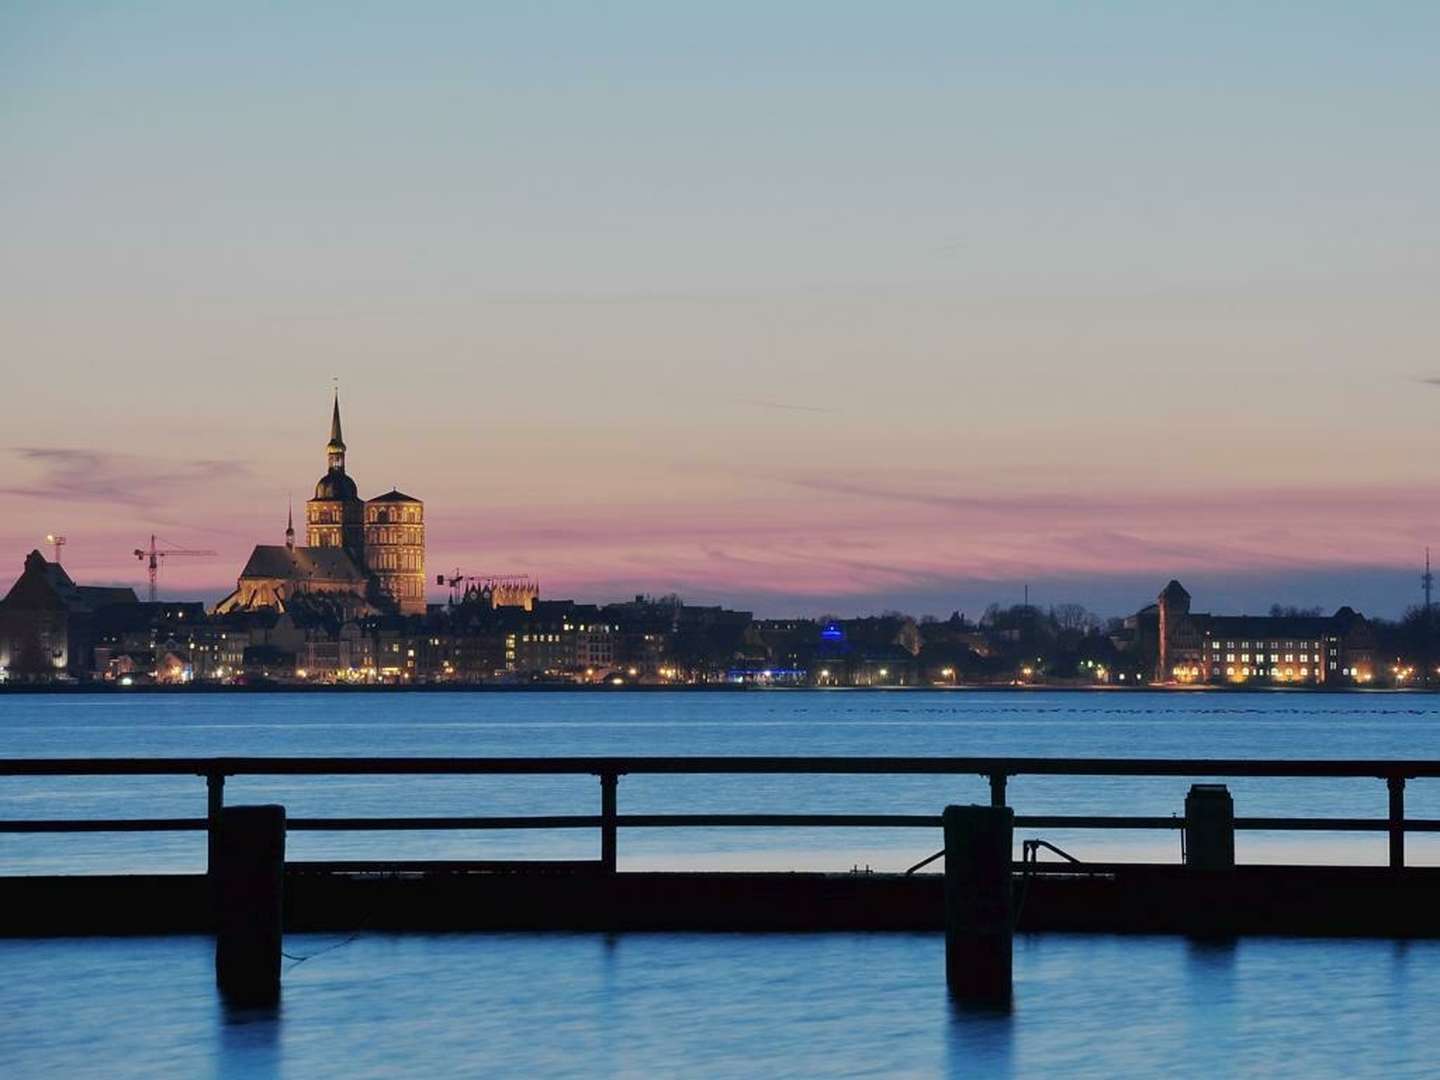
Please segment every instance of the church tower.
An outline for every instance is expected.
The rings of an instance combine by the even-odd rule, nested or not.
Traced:
[[[422,501],[393,489],[388,493],[369,500],[364,505],[364,525],[365,563],[379,593],[403,615],[424,615],[426,610],[425,546],[424,508]]]
[[[337,547],[345,549],[359,567],[364,568],[364,505],[358,496],[355,482],[347,474],[345,468],[346,447],[342,437],[338,393],[334,400],[329,441],[327,445],[327,473],[316,483],[315,494],[306,504],[307,532],[307,545],[311,547]]]

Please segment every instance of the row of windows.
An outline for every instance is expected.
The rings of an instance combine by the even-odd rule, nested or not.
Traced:
[[[1269,668],[1269,673],[1275,677],[1296,678],[1294,677],[1308,678],[1311,673],[1308,666],[1302,666],[1297,669],[1291,668]],[[1251,668],[1247,666],[1241,668],[1239,674],[1246,677],[1253,675],[1262,676],[1268,673],[1264,667]],[[1226,666],[1225,674],[1232,677],[1238,674],[1234,666]],[[1212,669],[1212,675],[1218,676],[1221,672],[1218,666]],[[1317,666],[1314,674],[1318,677],[1321,672]]]
[[[1296,678],[1307,678],[1313,675],[1318,678],[1322,673],[1321,667],[1317,664],[1312,671],[1309,665],[1294,667],[1281,667],[1245,666],[1238,668],[1226,665],[1223,670],[1225,676],[1232,677],[1239,675],[1244,677],[1269,675],[1273,677]],[[1212,666],[1209,674],[1214,677],[1220,677],[1222,670],[1220,666]],[[1358,669],[1345,668],[1343,673],[1347,675],[1358,674]],[[1333,672],[1337,667],[1336,662],[1331,661],[1329,667]]]
[[[372,549],[367,552],[367,561],[371,568],[377,570],[423,572],[424,568],[423,554],[419,551],[403,550],[376,550]]]
[[[1310,654],[1301,652],[1298,656],[1299,662],[1307,664],[1310,660]],[[1286,663],[1296,662],[1297,655],[1286,653],[1283,658]],[[1241,662],[1249,662],[1251,658],[1251,653],[1243,653],[1238,655]],[[1281,662],[1281,654],[1272,653],[1269,660],[1273,663]],[[1234,662],[1236,658],[1236,653],[1228,653],[1224,655],[1227,662]],[[1265,658],[1265,653],[1257,653],[1254,658],[1258,662],[1263,662]],[[1218,662],[1220,654],[1216,653],[1211,662]],[[1320,656],[1317,652],[1314,657],[1316,662],[1320,662]]]
[[[423,545],[424,541],[423,527],[417,526],[383,527],[368,526],[364,530],[365,542],[369,544],[400,545]]]
[[[347,518],[341,507],[333,504],[312,504],[307,507],[307,524],[343,524]],[[359,514],[349,516],[352,522],[359,523]]]
[[[1254,648],[1267,650],[1278,649],[1312,648],[1317,650],[1321,648],[1321,641],[1293,641],[1287,640],[1282,643],[1280,639],[1267,639],[1253,641]],[[1224,649],[1235,649],[1238,644],[1234,641],[1224,641]],[[1253,643],[1247,640],[1239,643],[1239,647],[1243,649],[1250,649]],[[1211,649],[1221,649],[1221,642],[1216,639],[1211,642]]]
[[[422,510],[419,506],[402,508],[383,506],[378,506],[371,504],[365,507],[365,519],[367,524],[374,523],[399,523],[403,522],[420,523],[423,519]]]

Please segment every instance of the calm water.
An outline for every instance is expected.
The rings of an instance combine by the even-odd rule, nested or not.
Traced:
[[[355,939],[292,935],[286,950],[312,959],[288,966],[283,1007],[276,1015],[229,1015],[214,1000],[208,940],[197,938],[0,942],[0,1061],[12,1076],[385,1075],[815,1076],[819,1075],[1216,1076],[1433,1075],[1434,1001],[1440,998],[1440,942],[1248,940],[1221,947],[1172,938],[1036,935],[1017,941],[1015,1013],[1001,1016],[954,1011],[945,998],[939,935],[363,935]],[[751,694],[533,694],[0,697],[0,752],[10,756],[270,754],[980,754],[1289,757],[1440,757],[1440,699],[1416,695],[796,693]],[[282,801],[293,814],[591,813],[599,796],[590,778],[328,778],[300,781],[232,780],[230,801]],[[621,781],[622,811],[936,811],[946,802],[985,799],[979,778],[630,778]],[[938,848],[938,838],[911,830],[623,832],[621,868],[719,866],[898,869]],[[0,816],[197,816],[204,812],[203,782],[172,780],[0,780]],[[0,873],[201,868],[200,837],[126,835],[0,839]],[[593,834],[291,834],[291,856],[594,856]],[[1011,801],[1021,812],[1178,813],[1188,780],[1012,780]],[[1379,781],[1230,781],[1240,814],[1384,815],[1385,789]],[[1382,837],[1241,835],[1241,859],[1384,861]],[[1081,856],[1175,858],[1177,838],[1046,833]],[[1409,812],[1440,817],[1438,785],[1411,783]],[[1412,837],[1412,861],[1440,863],[1440,848]]]
[[[940,935],[640,935],[371,935],[289,969],[279,1014],[227,1014],[214,998],[209,941],[199,938],[0,943],[0,1060],[12,1077],[394,1076],[613,1077],[1023,1076],[1028,1077],[1414,1077],[1435,1075],[1435,1002],[1440,995],[1440,944],[1249,939],[1224,947],[1171,938],[1035,935],[1016,941],[1016,1010],[1009,1016],[955,1010],[945,999]],[[287,949],[309,951],[337,941],[301,935],[287,939]]]

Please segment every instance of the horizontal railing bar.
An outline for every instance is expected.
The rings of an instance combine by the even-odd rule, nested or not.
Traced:
[[[940,828],[941,816],[930,814],[622,814],[614,820],[619,828],[779,827]],[[290,818],[285,825],[292,831],[380,831],[564,829],[599,828],[605,820],[600,815],[556,815],[552,816],[357,818]],[[46,833],[204,831],[208,822],[202,818],[169,819],[58,819],[0,820],[0,833]],[[1183,828],[1186,819],[1178,817],[1067,815],[1017,815],[1014,820],[1016,828],[1041,828],[1162,830]],[[1390,831],[1392,823],[1384,818],[1256,818],[1235,818],[1236,830],[1267,831]],[[1440,819],[1404,819],[1399,823],[1405,832],[1440,832]]]
[[[624,814],[616,816],[617,825],[623,827],[648,828],[759,827],[818,827],[941,828],[942,820],[938,814],[909,815],[893,814]]]
[[[286,825],[288,830],[311,831],[471,830],[546,829],[598,828],[602,822],[600,815],[555,815],[551,816],[366,818],[300,818],[288,819]]]
[[[328,775],[705,774],[854,774],[1007,775],[1335,777],[1400,778],[1440,777],[1440,760],[1304,760],[976,757],[695,757],[393,757],[41,758],[0,760],[0,776],[106,775]]]
[[[1391,830],[1392,824],[1388,819],[1339,818],[1236,818],[1235,825],[1237,830],[1270,831],[1369,831],[1384,832]],[[1440,832],[1440,819],[1411,819],[1405,818],[1396,822],[1405,832]]]
[[[1091,829],[1134,829],[1139,830],[1184,828],[1185,818],[1166,816],[1107,816],[1085,815],[1016,815],[1014,821],[1016,828],[1068,828]]]
[[[146,819],[34,819],[0,820],[0,833],[135,832],[202,831],[207,828],[207,820],[203,818],[150,818]]]

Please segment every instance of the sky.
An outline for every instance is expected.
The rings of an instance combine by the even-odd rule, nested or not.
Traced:
[[[1439,543],[1440,143],[1434,136],[1440,6],[1429,3],[744,3],[155,3],[0,5],[0,589],[51,531],[68,537],[63,561],[77,581],[144,584],[134,550],[150,538],[218,554],[167,561],[161,595],[216,600],[228,592],[253,543],[281,543],[288,499],[300,509],[323,471],[331,392],[339,380],[351,474],[366,497],[397,487],[426,501],[429,571],[538,575],[544,595],[601,601],[666,591],[770,614],[979,611],[989,602],[1083,603],[1107,615],[1133,611],[1178,576],[1203,610],[1257,612],[1277,602],[1395,615],[1417,599],[1424,548]]]

